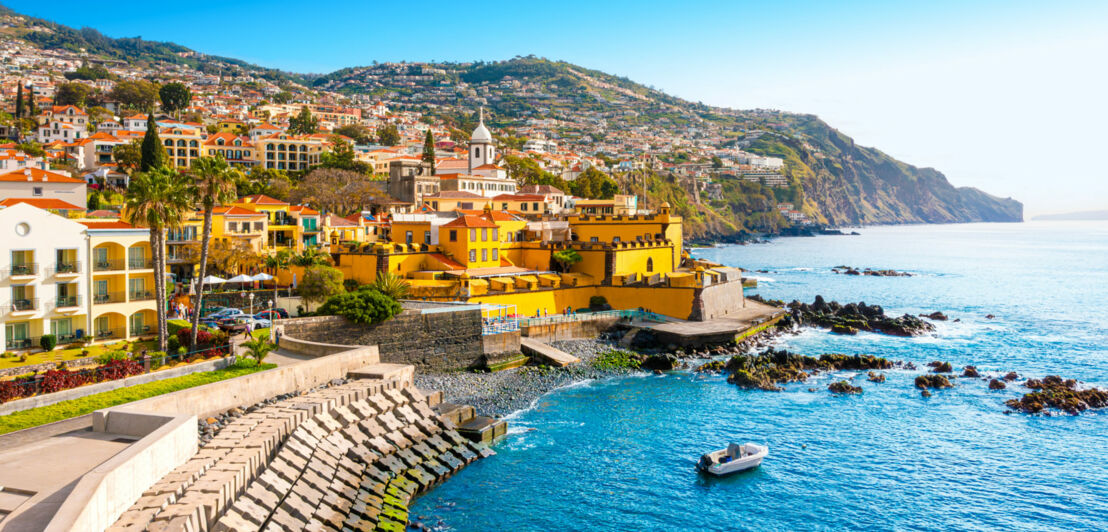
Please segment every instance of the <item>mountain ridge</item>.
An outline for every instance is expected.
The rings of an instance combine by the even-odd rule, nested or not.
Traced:
[[[488,62],[424,63],[382,63],[340,69],[327,74],[296,74],[232,59],[201,54],[181,45],[132,38],[112,39],[89,27],[78,30],[40,19],[26,17],[46,29],[10,35],[45,48],[84,50],[115,60],[157,62],[185,65],[203,72],[240,70],[282,84],[342,94],[362,102],[381,97],[397,108],[416,110],[448,120],[463,130],[478,104],[488,108],[487,119],[502,138],[536,120],[554,120],[567,125],[554,130],[560,140],[583,153],[596,154],[616,162],[631,152],[621,148],[633,143],[655,156],[648,170],[651,176],[646,203],[658,203],[664,195],[678,205],[677,212],[689,218],[692,236],[741,232],[775,232],[790,225],[776,207],[789,204],[815,222],[831,225],[905,223],[1022,222],[1024,206],[1014,199],[997,197],[973,187],[954,187],[939,170],[904,163],[873,147],[864,147],[814,115],[762,109],[740,110],[688,101],[622,77],[578,65],[531,56]],[[706,152],[736,147],[752,154],[783,158],[787,187],[776,188],[754,183],[733,183],[716,167],[707,176],[723,190],[719,197],[700,199],[698,180],[675,174],[671,169],[684,162],[707,161]],[[624,178],[625,191],[634,192],[634,180]]]

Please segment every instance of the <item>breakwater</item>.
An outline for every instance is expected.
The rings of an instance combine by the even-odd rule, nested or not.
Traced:
[[[224,426],[190,459],[157,482],[121,516],[111,530],[262,530],[268,527],[287,530],[366,529],[403,530],[407,523],[407,508],[412,498],[444,480],[472,461],[491,453],[486,446],[470,443],[433,411],[424,396],[406,381],[358,380],[286,399],[241,415]]]

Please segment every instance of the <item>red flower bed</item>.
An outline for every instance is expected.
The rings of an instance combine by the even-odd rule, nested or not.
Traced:
[[[92,370],[73,371],[56,369],[47,371],[39,377],[26,377],[9,381],[0,381],[0,402],[5,402],[24,397],[28,397],[40,393],[52,393],[81,386],[87,384],[116,380],[144,373],[144,368],[141,363],[131,360],[113,360]],[[39,379],[39,385],[35,387],[34,382]]]

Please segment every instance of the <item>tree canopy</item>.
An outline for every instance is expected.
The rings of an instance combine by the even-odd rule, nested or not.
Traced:
[[[144,80],[123,80],[117,82],[109,94],[109,97],[125,105],[147,112],[151,112],[155,104],[159,99],[159,89],[154,83]]]
[[[574,180],[567,183],[568,191],[576,196],[593,199],[611,199],[619,191],[619,187],[618,183],[606,174],[594,168],[590,168],[583,172]]]
[[[167,157],[166,151],[159,138],[156,122],[152,114],[149,114],[147,120],[147,129],[144,135],[141,147],[141,156],[139,168],[141,172],[147,172],[155,168],[165,166]]]
[[[386,197],[385,193],[379,188],[378,184],[369,180],[362,174],[353,171],[331,168],[316,168],[307,174],[299,185],[293,189],[289,196],[289,201],[293,203],[307,203],[317,209],[328,212],[344,215],[359,211],[375,200]]]
[[[344,293],[343,278],[341,271],[333,267],[320,265],[307,268],[302,279],[298,285],[298,290],[302,298],[309,303],[325,301],[333,296]]]
[[[386,146],[395,146],[399,144],[401,139],[398,129],[394,124],[389,124],[378,128],[377,135],[379,144]]]
[[[288,132],[295,135],[312,134],[318,132],[318,119],[314,118],[311,112],[306,105],[301,108],[300,112],[289,120]]]
[[[77,82],[66,82],[58,85],[55,90],[55,104],[60,106],[69,105],[84,107],[90,98],[95,92],[93,88],[85,84]]]
[[[192,97],[190,89],[182,83],[174,82],[162,86],[159,90],[159,95],[164,111],[171,113],[176,113],[188,107]]]
[[[332,296],[317,311],[322,314],[338,315],[356,323],[367,324],[374,324],[382,322],[398,314],[402,309],[401,305],[394,299],[374,289],[369,288]]]

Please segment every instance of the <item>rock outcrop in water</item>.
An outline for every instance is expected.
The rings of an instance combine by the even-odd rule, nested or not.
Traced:
[[[871,268],[860,269],[849,266],[840,265],[832,269],[833,272],[847,275],[862,276],[891,277],[912,277],[911,273],[898,271],[890,269],[869,269]]]
[[[928,388],[936,389],[951,388],[954,386],[947,377],[942,375],[921,375],[916,377],[914,383],[916,387],[926,390]]]
[[[847,332],[852,329],[906,337],[923,335],[934,330],[934,325],[917,317],[908,314],[895,318],[887,316],[880,305],[868,305],[862,302],[843,305],[834,301],[826,302],[823,297],[817,295],[814,302],[810,304],[793,301],[786,306],[793,311],[783,322],[784,326],[802,325],[808,323],[817,326],[831,329],[836,332]]]
[[[1059,376],[1051,375],[1040,380],[1036,379],[1029,379],[1024,385],[1034,390],[1017,399],[1007,400],[1006,405],[1016,411],[1032,414],[1041,413],[1050,409],[1062,410],[1072,415],[1078,414],[1088,409],[1098,409],[1108,407],[1108,391],[1096,388],[1078,389],[1076,379],[1063,379]]]
[[[844,380],[840,380],[832,383],[828,386],[828,390],[835,394],[859,394],[863,393],[863,388],[855,386]]]
[[[791,353],[785,350],[769,349],[757,355],[736,355],[726,362],[722,371],[731,373],[727,381],[745,389],[755,389],[779,392],[782,388],[778,385],[792,382],[803,382],[810,376],[823,371],[887,369],[893,368],[896,364],[886,359],[869,355],[824,354],[817,358]]]

